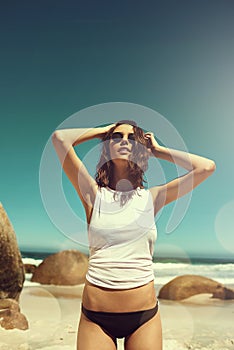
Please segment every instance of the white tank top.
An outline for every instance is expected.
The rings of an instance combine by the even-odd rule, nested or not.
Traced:
[[[87,280],[93,284],[106,288],[121,289],[129,289],[146,284],[154,279],[152,260],[154,245],[157,235],[157,231],[154,218],[154,210],[152,197],[150,191],[140,188],[127,192],[115,191],[107,187],[98,188],[88,232],[90,250],[89,265],[88,271],[86,276]],[[127,195],[128,201],[125,201]]]

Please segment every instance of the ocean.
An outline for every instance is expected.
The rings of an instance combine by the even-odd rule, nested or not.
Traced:
[[[213,279],[220,283],[224,284],[226,286],[234,286],[234,261],[232,262],[223,260],[205,259],[192,259],[191,262],[184,262],[179,259],[169,259],[163,258],[158,261],[153,262],[154,271],[155,279],[155,285],[160,286],[164,285],[174,278],[178,276],[188,274],[201,275],[205,277]],[[24,263],[28,263],[38,265],[42,262],[44,258],[51,254],[49,253],[38,253],[21,252]],[[30,278],[27,278],[25,283],[30,284]]]
[[[205,277],[213,279],[225,285],[234,285],[234,263],[203,263],[198,260],[191,263],[183,263],[179,262],[169,263],[171,262],[163,263],[154,263],[154,270],[155,280],[156,284],[163,285],[167,283],[174,278],[178,276],[188,274],[201,275]]]

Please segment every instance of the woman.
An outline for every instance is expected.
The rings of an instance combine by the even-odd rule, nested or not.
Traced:
[[[77,350],[114,350],[117,346],[116,338],[125,338],[125,350],[162,350],[162,335],[160,313],[154,287],[154,278],[152,266],[153,247],[157,235],[154,217],[163,206],[186,194],[212,174],[215,169],[215,164],[212,160],[196,155],[160,146],[150,131],[146,133],[132,121],[124,120],[108,126],[89,129],[67,129],[55,131],[52,138],[54,146],[61,162],[64,170],[77,192],[85,209],[88,227],[90,250],[89,266],[82,298],[82,311],[78,331]],[[186,174],[162,185],[144,189],[144,173],[147,168],[149,157],[156,157],[172,162],[188,170]],[[74,146],[95,138],[100,138],[104,144],[95,179],[91,177],[84,165],[75,152]]]

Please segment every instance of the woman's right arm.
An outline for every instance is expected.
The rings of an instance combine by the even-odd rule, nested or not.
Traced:
[[[96,194],[97,189],[97,185],[95,180],[88,172],[86,168],[74,150],[74,146],[78,145],[86,141],[96,138],[102,138],[112,125],[111,126],[92,128],[93,129],[88,128],[80,129],[80,128],[56,130],[52,136],[52,141],[60,161],[62,165],[63,169],[76,190],[85,208],[86,212],[88,218],[90,210],[92,209]]]

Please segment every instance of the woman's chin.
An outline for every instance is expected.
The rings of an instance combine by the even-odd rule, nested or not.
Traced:
[[[113,163],[117,165],[120,164],[118,165],[124,164],[129,162],[130,160],[129,154],[125,154],[127,155],[122,155],[117,157],[113,159],[112,160]]]

